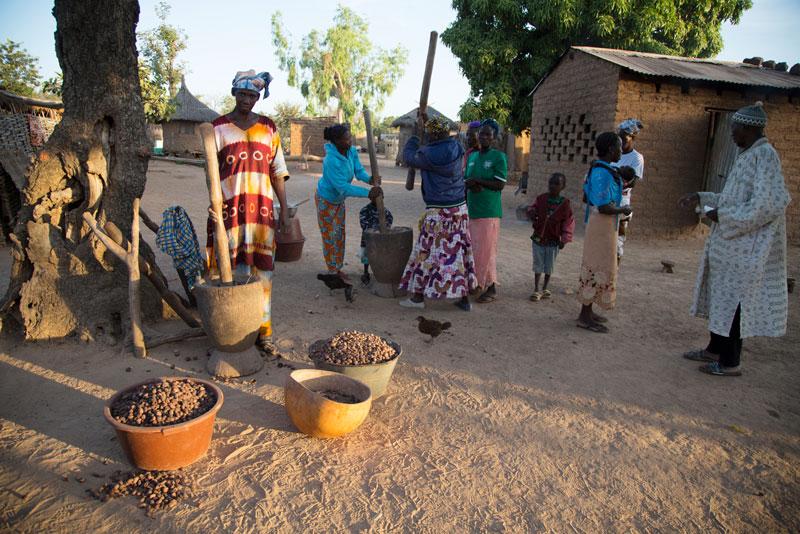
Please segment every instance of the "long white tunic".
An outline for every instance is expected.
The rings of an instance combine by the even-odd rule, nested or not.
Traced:
[[[706,242],[698,273],[691,312],[698,317],[709,318],[709,331],[728,337],[737,307],[741,304],[741,337],[763,336],[778,337],[786,333],[788,303],[786,279],[786,233],[785,210],[790,200],[784,181],[778,154],[765,138],[761,138],[749,148],[738,155],[721,193],[698,192],[701,206],[707,205],[717,209],[719,222],[712,224],[711,232]]]

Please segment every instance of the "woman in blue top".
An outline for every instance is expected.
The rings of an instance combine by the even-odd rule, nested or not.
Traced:
[[[315,196],[318,221],[322,238],[324,259],[329,273],[338,275],[346,280],[347,276],[340,271],[343,265],[345,246],[345,198],[350,197],[367,197],[372,200],[383,194],[379,186],[369,189],[351,184],[354,178],[371,185],[372,180],[360,162],[357,150],[352,145],[350,129],[348,124],[337,124],[324,129],[324,134],[326,154],[323,161],[323,173],[318,183]]]
[[[587,220],[578,294],[582,307],[577,323],[578,327],[587,329],[593,332],[604,333],[608,332],[608,328],[602,324],[606,319],[594,313],[592,307],[595,303],[603,309],[611,309],[615,306],[617,268],[616,243],[618,216],[631,214],[630,206],[621,206],[623,183],[622,174],[627,175],[626,168],[617,169],[611,165],[619,160],[621,153],[621,140],[615,132],[605,132],[598,136],[595,143],[598,160],[593,162],[584,184],[585,199],[587,203],[586,216]]]

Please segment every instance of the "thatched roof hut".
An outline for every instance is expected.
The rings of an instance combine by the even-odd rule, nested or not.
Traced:
[[[163,123],[163,149],[165,153],[179,155],[200,155],[202,151],[202,146],[196,129],[198,125],[204,122],[211,122],[220,115],[200,101],[188,89],[183,77],[180,88],[172,102],[175,106],[175,111],[167,122]]]
[[[402,158],[402,150],[406,143],[409,137],[413,135],[418,121],[417,116],[419,107],[414,109],[403,115],[397,118],[392,122],[391,127],[395,128],[399,128],[399,137],[398,144],[399,148],[395,160],[395,165],[404,165]],[[452,129],[457,128],[457,123],[445,116],[440,112],[431,106],[427,106],[427,114],[429,118],[442,117],[450,123]]]

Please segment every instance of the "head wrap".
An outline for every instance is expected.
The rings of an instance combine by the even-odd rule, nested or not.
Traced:
[[[491,118],[487,118],[481,122],[481,127],[487,126],[491,128],[494,133],[494,137],[498,137],[500,129],[499,123],[495,120]]]
[[[468,123],[468,129],[479,128],[481,125],[481,121],[476,120]]]
[[[263,72],[256,74],[255,70],[252,69],[247,71],[238,71],[235,76],[232,83],[231,94],[234,96],[237,90],[247,90],[259,93],[264,89],[264,98],[269,97],[269,85],[273,78],[268,72]]]
[[[628,118],[620,123],[617,128],[619,134],[623,134],[634,135],[638,134],[640,130],[644,128],[643,124],[638,119],[632,118]]]
[[[732,118],[732,122],[748,126],[760,127],[761,128],[765,127],[767,123],[767,116],[763,108],[763,103],[759,101],[753,105],[744,107],[735,112]]]
[[[449,134],[450,129],[450,125],[449,121],[445,118],[440,116],[436,116],[431,118],[425,123],[425,127],[428,132],[432,135],[436,137],[440,137]]]

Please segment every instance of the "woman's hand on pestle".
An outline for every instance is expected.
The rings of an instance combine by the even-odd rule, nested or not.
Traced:
[[[383,197],[383,193],[381,187],[377,186],[373,186],[370,190],[368,196],[369,200],[374,200],[379,197]]]

